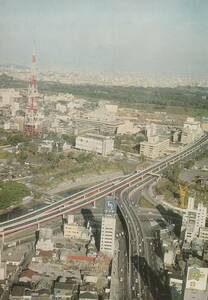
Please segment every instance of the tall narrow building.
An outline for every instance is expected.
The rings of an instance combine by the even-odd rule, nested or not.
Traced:
[[[105,205],[105,213],[103,217],[102,218],[101,232],[100,251],[105,254],[109,256],[113,256],[114,252],[115,244],[116,222],[116,207],[115,203],[113,199],[107,199]]]

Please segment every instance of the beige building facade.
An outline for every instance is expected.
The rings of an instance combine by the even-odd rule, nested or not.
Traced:
[[[143,155],[148,158],[152,159],[156,159],[164,155],[168,151],[169,147],[169,139],[166,139],[160,140],[158,136],[153,136],[155,137],[149,137],[148,141],[144,141],[140,143],[140,154]]]
[[[100,154],[104,156],[109,154],[112,153],[112,152],[114,148],[114,141],[111,137],[107,136],[97,135],[93,134],[89,134],[87,135],[81,136],[77,136],[76,141],[76,146],[74,146],[78,149],[96,153]]]

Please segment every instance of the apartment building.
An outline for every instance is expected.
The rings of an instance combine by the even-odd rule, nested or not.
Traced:
[[[150,136],[148,139],[148,141],[144,141],[140,143],[140,154],[143,155],[148,158],[152,159],[156,159],[164,155],[168,151],[169,147],[169,139],[161,139],[157,136]]]
[[[203,130],[201,127],[201,123],[193,118],[186,118],[188,119],[184,122],[183,131],[182,129],[181,143],[185,145],[191,143],[201,136],[203,135]]]
[[[185,241],[189,243],[196,237],[199,237],[200,231],[201,228],[205,228],[207,213],[207,208],[201,203],[198,204],[197,208],[194,208],[194,205],[193,198],[189,198],[189,203],[184,215],[183,214],[182,227],[181,231],[185,230]],[[205,233],[206,232],[202,233],[205,234]]]

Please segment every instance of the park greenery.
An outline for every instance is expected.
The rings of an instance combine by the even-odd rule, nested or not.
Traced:
[[[140,134],[129,134],[117,135],[114,140],[114,146],[115,148],[124,152],[140,153],[139,152],[139,150],[140,142],[144,141],[146,138],[143,134],[139,133]]]
[[[20,204],[23,198],[29,195],[30,195],[30,191],[24,184],[12,181],[8,181],[6,182],[0,181],[0,209],[4,209],[14,205]]]
[[[185,199],[186,203],[187,203],[188,196],[194,196],[196,203],[200,202],[204,202],[206,206],[207,204],[208,206],[208,186],[205,184],[201,184],[201,182],[198,178],[198,176],[196,176],[189,182],[184,182],[180,180],[180,173],[182,170],[182,165],[177,164],[173,167],[172,167],[165,171],[163,175],[156,184],[155,189],[157,193],[164,196],[167,201],[173,199],[171,200],[175,199],[179,200],[179,185],[186,185],[187,187],[187,191]],[[195,158],[196,159],[191,159],[184,162],[183,167],[185,169],[190,169],[195,165],[196,161],[199,161],[207,158],[207,154],[206,152],[198,154]]]
[[[27,143],[32,140],[30,139],[32,138],[25,136],[22,132],[12,131],[8,130],[0,129],[0,146],[9,145],[15,146],[22,143]]]
[[[130,86],[126,87],[122,86],[108,86],[86,85],[74,85],[57,82],[44,82],[39,81],[39,88],[41,92],[54,94],[55,93],[71,93],[77,96],[83,97],[91,101],[108,100],[125,107],[149,111],[165,111],[171,113],[199,116],[205,115],[208,110],[208,102],[201,97],[208,94],[208,87],[203,87],[179,86],[174,88],[164,87],[166,88],[156,87],[140,87]],[[0,77],[0,87],[27,88],[27,82],[15,79],[2,73]]]
[[[62,137],[65,142],[73,146],[75,146],[76,138],[76,136],[71,134],[72,135],[66,134],[62,134]]]
[[[177,199],[179,195],[179,176],[181,169],[179,165],[178,164],[173,167],[167,169],[164,173],[162,177],[157,183],[155,187],[157,193],[165,196],[165,199],[169,200],[176,197]]]
[[[37,146],[35,143],[31,143],[18,151],[20,152],[16,154],[16,158],[22,165],[26,164],[30,169],[32,175],[34,175],[31,179],[32,183],[44,187],[49,186],[47,187],[53,186],[62,181],[66,180],[70,180],[74,181],[78,177],[88,174],[100,174],[106,171],[121,171],[126,174],[133,171],[136,166],[125,161],[121,160],[113,160],[109,157],[104,157],[100,155],[93,153],[72,150],[66,153],[60,152],[38,152]]]

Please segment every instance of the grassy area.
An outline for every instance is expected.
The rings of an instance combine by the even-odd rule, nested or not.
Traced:
[[[31,139],[31,138],[26,136],[21,132],[14,131],[10,130],[5,130],[1,128],[0,131],[0,145],[10,145],[15,146],[20,143],[26,143],[32,140]]]
[[[146,139],[144,135],[140,133],[136,134],[127,134],[119,135],[115,137],[114,142],[115,148],[125,152],[138,153],[139,151],[139,144]]]
[[[51,187],[63,181],[70,180],[75,181],[77,178],[87,174],[100,174],[106,171],[121,171],[126,174],[135,170],[136,165],[128,162],[124,160],[113,160],[109,157],[102,157],[101,155],[97,155],[93,153],[82,152],[73,150],[66,154],[56,152],[44,153],[39,153],[36,148],[36,144],[30,144],[20,151],[17,155],[17,160],[23,164],[26,160],[29,165],[31,173],[35,176],[31,179],[31,183],[43,187]]]
[[[135,166],[131,165],[125,161],[111,162],[106,160],[102,160],[99,158],[91,162],[80,164],[74,164],[74,168],[73,166],[62,168],[54,168],[56,169],[47,168],[47,171],[44,166],[40,168],[38,174],[32,179],[32,183],[41,187],[53,187],[62,182],[70,180],[75,181],[76,179],[86,175],[90,176],[96,174],[100,174],[106,171],[113,171],[111,172],[121,171],[125,174],[135,171]]]
[[[11,181],[7,181],[9,182],[0,182],[0,209],[4,209],[10,207],[10,206],[19,204],[23,198],[29,195],[30,195],[30,190],[23,184]]]
[[[147,200],[144,196],[141,196],[139,199],[139,203],[140,207],[145,208],[154,208],[154,205]]]
[[[14,157],[14,154],[7,151],[0,150],[0,159],[8,159]]]

